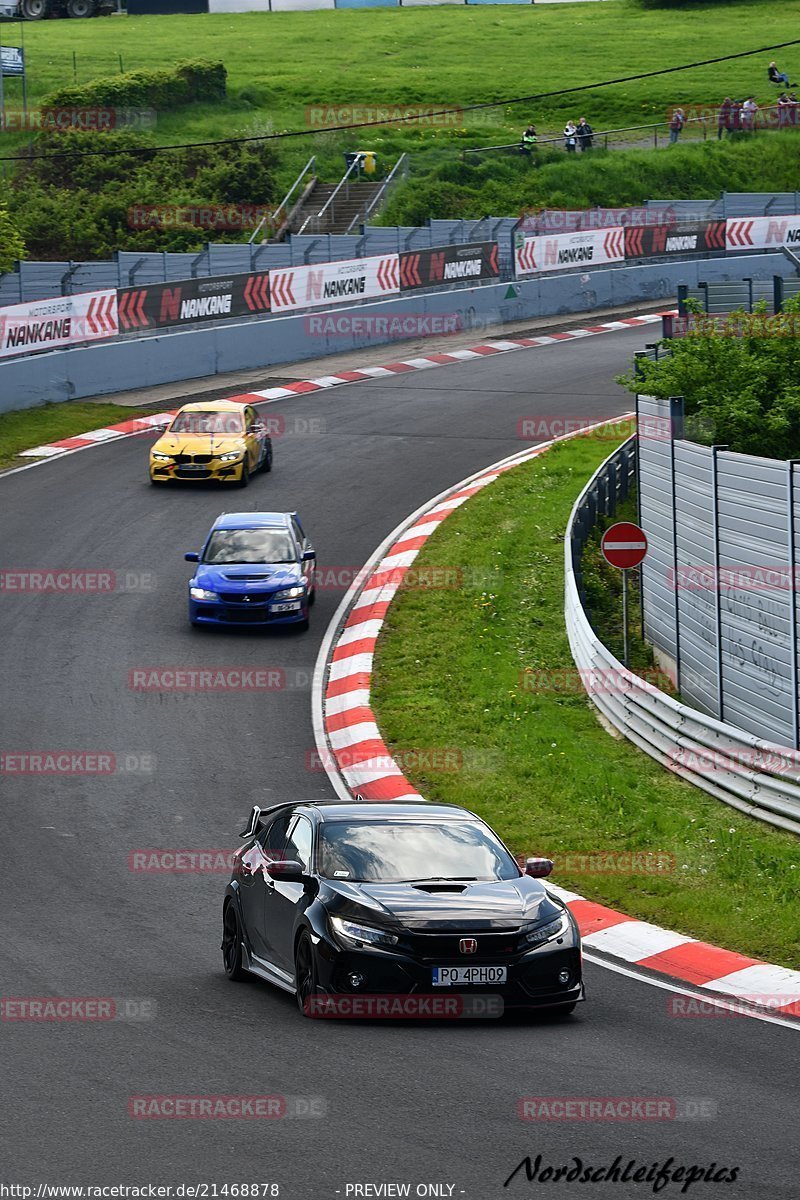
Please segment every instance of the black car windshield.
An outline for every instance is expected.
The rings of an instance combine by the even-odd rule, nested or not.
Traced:
[[[516,862],[490,831],[476,822],[451,820],[437,824],[432,821],[413,822],[384,819],[378,822],[358,821],[326,821],[322,827],[320,846],[320,874],[325,878],[346,880],[352,882],[403,882],[441,879],[502,880],[519,877],[520,872]]]
[[[288,531],[281,529],[257,528],[259,529],[216,530],[211,536],[203,558],[204,563],[217,564],[266,564],[295,562],[297,558],[295,546]]]
[[[243,419],[242,414],[237,412],[215,411],[196,411],[180,412],[169,427],[169,432],[187,434],[237,435],[243,432]]]

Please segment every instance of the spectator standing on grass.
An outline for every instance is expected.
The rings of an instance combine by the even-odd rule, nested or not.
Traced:
[[[738,100],[733,100],[731,107],[731,121],[730,130],[732,134],[741,130],[741,118],[742,102]]]
[[[786,113],[786,122],[787,126],[794,127],[798,126],[798,111],[800,107],[797,97],[794,93],[790,93],[788,97],[788,101]]]
[[[572,153],[576,152],[577,146],[577,132],[576,127],[573,121],[569,119],[566,124],[563,135],[564,139],[565,148],[567,152]]]
[[[742,106],[742,118],[741,122],[743,130],[750,131],[754,129],[756,121],[756,113],[760,110],[753,96],[747,98]]]
[[[778,98],[776,103],[777,113],[777,124],[778,128],[786,128],[789,123],[791,108],[791,102],[786,92],[783,92]]]
[[[717,135],[718,139],[722,139],[724,132],[730,134],[731,130],[731,112],[733,101],[727,96],[723,101],[718,111],[718,131]]]
[[[676,108],[673,112],[672,119],[669,126],[670,132],[670,144],[675,144],[678,140],[678,138],[684,127],[686,118],[682,108]]]
[[[576,132],[581,153],[592,149],[594,131],[587,121],[585,117],[580,117]]]
[[[529,154],[535,149],[537,142],[537,133],[534,126],[531,122],[523,132],[521,139],[520,148],[523,154]]]

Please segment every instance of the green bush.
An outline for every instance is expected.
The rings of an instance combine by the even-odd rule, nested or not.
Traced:
[[[121,107],[166,109],[197,102],[217,102],[225,99],[227,73],[222,62],[197,60],[180,62],[170,69],[138,70],[93,80],[86,83],[69,85],[59,89],[43,99],[42,108],[66,108]]]
[[[274,151],[262,143],[190,148],[156,154],[152,135],[122,131],[103,132],[71,130],[60,133],[43,133],[35,144],[40,152],[76,150],[75,156],[33,159],[20,167],[8,191],[10,210],[32,257],[46,259],[94,259],[110,257],[115,250],[199,250],[208,240],[245,240],[250,231],[217,231],[190,225],[131,227],[128,210],[146,205],[186,205],[203,207],[214,204],[268,204],[274,199]],[[80,152],[97,148],[114,153],[80,156]]]
[[[775,317],[767,316],[765,305],[758,306],[753,317],[743,312],[732,314],[725,331],[700,318],[696,333],[665,342],[672,353],[654,362],[640,359],[639,374],[620,377],[618,381],[632,392],[661,397],[684,396],[687,438],[700,443],[725,445],[737,452],[777,459],[800,458],[800,337],[800,296],[786,301],[783,313]],[[731,335],[744,329],[745,336]]]
[[[4,202],[0,201],[0,274],[12,270],[16,261],[24,257],[25,253],[25,243],[16,224],[12,218]]]

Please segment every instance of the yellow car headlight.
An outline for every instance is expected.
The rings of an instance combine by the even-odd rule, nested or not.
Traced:
[[[227,452],[218,456],[220,462],[230,462],[240,458],[244,451]]]
[[[153,461],[162,462],[168,462],[172,460],[172,456],[161,452],[151,451],[151,457]]]

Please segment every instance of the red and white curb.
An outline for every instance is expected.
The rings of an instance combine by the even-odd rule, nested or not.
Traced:
[[[423,799],[396,764],[381,736],[370,701],[373,661],[377,639],[394,596],[426,541],[453,511],[508,470],[539,455],[555,443],[549,441],[506,459],[448,489],[418,510],[383,542],[347,593],[329,627],[316,664],[312,701],[317,750],[336,791],[344,801],[358,794],[369,800],[386,802]],[[615,963],[658,973],[692,988],[684,994],[713,1002],[713,1006],[759,1015],[770,1013],[773,1018],[800,1017],[800,972],[761,961],[628,916],[570,891],[547,885],[567,903],[578,921],[585,947]],[[584,436],[598,425],[565,436]]]
[[[660,322],[663,313],[651,313],[538,337],[489,341],[469,349],[462,349],[341,372],[285,385],[231,396],[229,400],[244,404],[259,405],[359,381],[394,376],[412,371],[445,366],[521,349],[534,348]],[[52,458],[113,440],[153,431],[168,424],[177,410],[139,417],[113,425],[66,438],[20,452],[19,457]]]

